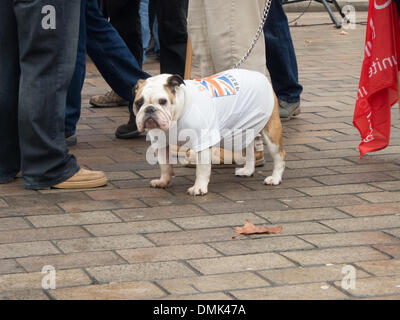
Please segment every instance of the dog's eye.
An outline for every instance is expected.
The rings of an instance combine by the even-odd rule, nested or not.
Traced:
[[[142,98],[138,100],[135,102],[135,104],[138,111],[142,106],[144,104],[144,100]]]
[[[160,105],[166,105],[167,104],[167,100],[165,99],[160,99],[159,102]]]

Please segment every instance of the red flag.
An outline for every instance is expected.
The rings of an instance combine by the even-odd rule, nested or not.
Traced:
[[[362,141],[359,146],[360,158],[366,153],[380,150],[384,148],[389,144],[391,123],[390,110],[392,105],[396,103],[398,99],[398,72],[400,68],[400,24],[396,9],[395,3],[391,0],[370,0],[366,36],[365,52],[354,115],[353,122],[361,134]]]

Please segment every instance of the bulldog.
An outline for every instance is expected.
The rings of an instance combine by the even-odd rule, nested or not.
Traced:
[[[269,81],[262,73],[241,69],[231,69],[206,78],[185,81],[178,75],[163,74],[139,81],[134,89],[134,112],[139,132],[147,131],[154,139],[154,132],[161,130],[168,134],[174,129],[177,133],[179,142],[181,138],[185,146],[194,151],[196,156],[196,177],[194,185],[187,190],[189,194],[194,196],[207,194],[211,171],[211,148],[223,142],[225,150],[229,145],[246,151],[246,158],[243,168],[236,168],[235,175],[240,176],[252,176],[255,170],[254,137],[261,132],[274,163],[272,175],[263,180],[265,185],[277,185],[281,183],[285,165],[285,153],[282,143],[282,126],[280,120],[277,99]],[[161,178],[151,181],[151,187],[164,188],[168,187],[174,174],[169,155],[169,146],[167,142],[164,146],[159,146],[157,158],[161,171]]]

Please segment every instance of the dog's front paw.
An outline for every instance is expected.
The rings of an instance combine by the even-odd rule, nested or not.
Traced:
[[[208,192],[207,184],[206,186],[200,186],[194,185],[194,186],[188,189],[187,192],[189,194],[193,196],[202,196],[207,194]]]
[[[238,176],[244,176],[249,177],[253,175],[254,174],[254,170],[251,168],[247,168],[243,167],[245,168],[236,168],[235,171],[235,175]]]
[[[270,176],[268,177],[264,180],[264,184],[267,185],[279,185],[282,181],[283,180],[279,177]]]
[[[169,186],[170,182],[170,181],[163,180],[161,179],[156,179],[158,180],[153,180],[150,182],[150,186],[154,188],[167,188]]]

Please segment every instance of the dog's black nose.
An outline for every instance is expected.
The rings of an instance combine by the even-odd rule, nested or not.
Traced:
[[[157,110],[152,106],[148,106],[145,111],[146,114],[151,114],[155,112]]]

